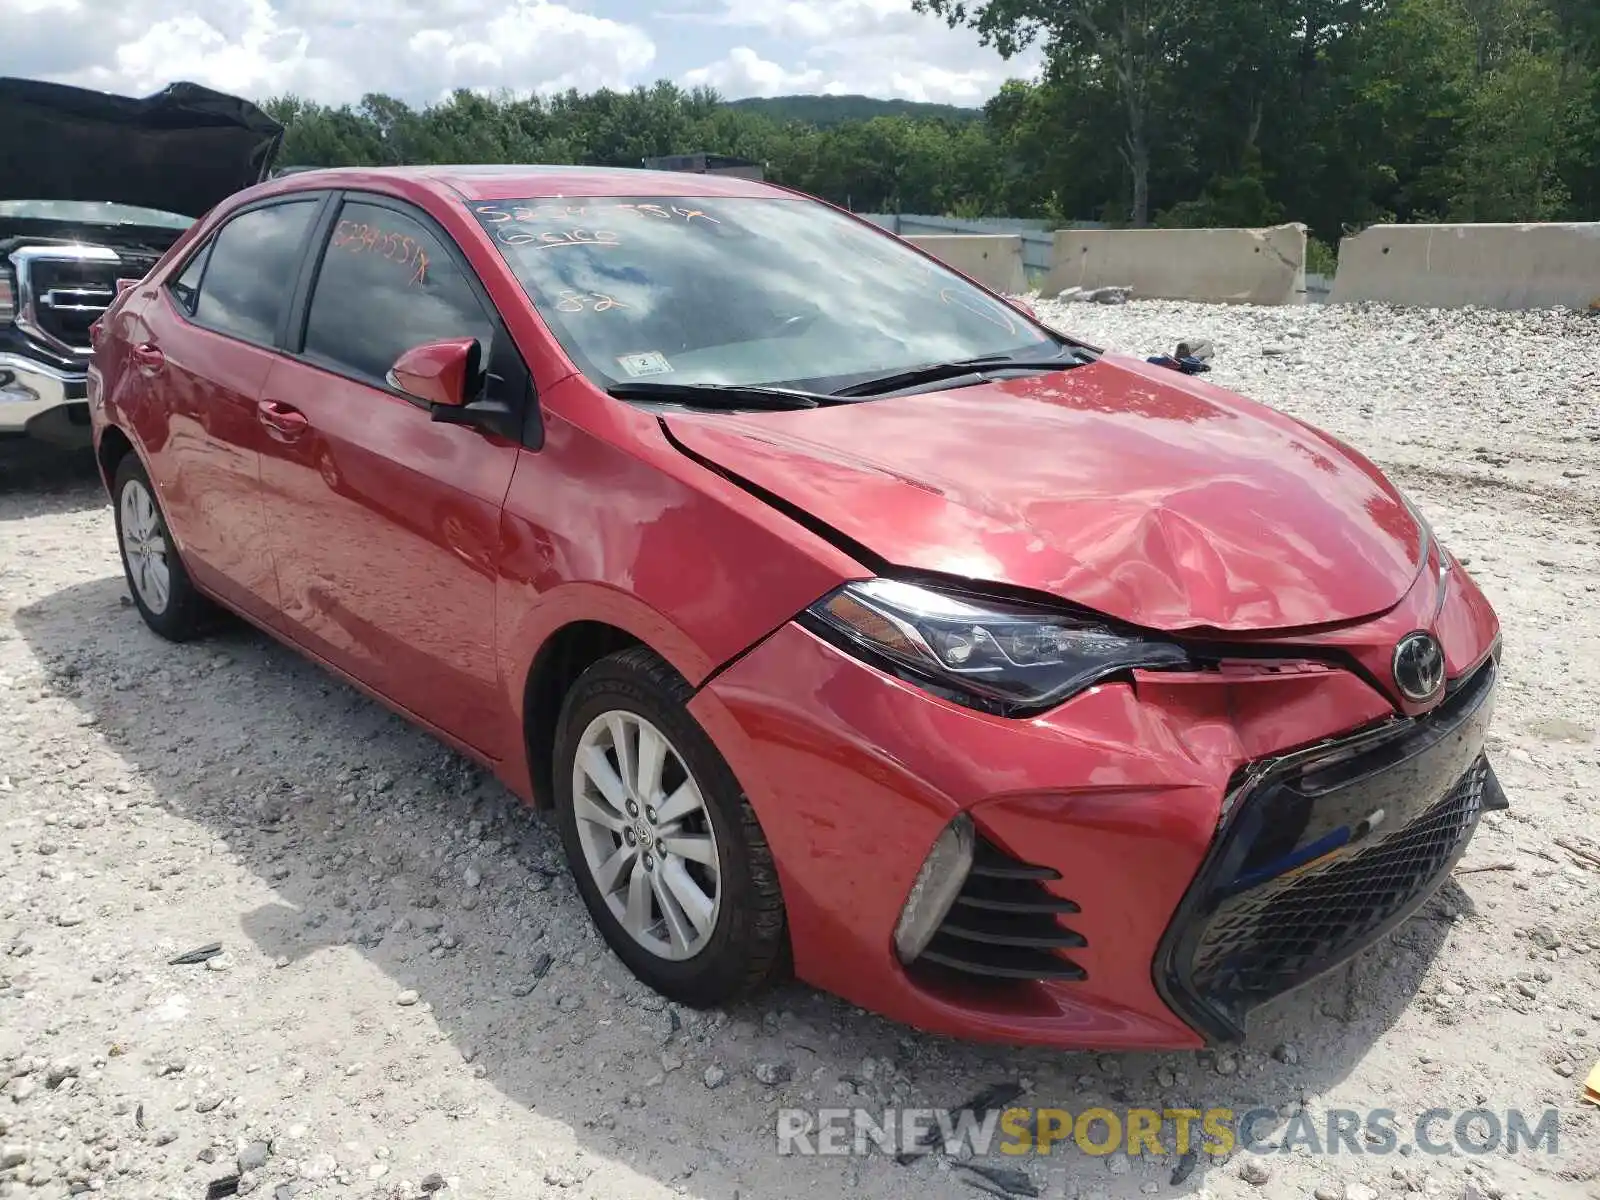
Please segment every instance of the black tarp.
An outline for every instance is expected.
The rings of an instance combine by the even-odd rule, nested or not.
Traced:
[[[283,127],[250,102],[188,82],[174,83],[152,97],[134,98],[34,80],[0,77],[0,200],[76,200],[128,204],[197,218],[234,192],[266,178],[283,138]]]

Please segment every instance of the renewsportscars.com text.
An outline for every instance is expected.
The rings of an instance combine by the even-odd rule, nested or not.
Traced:
[[[1330,1109],[1315,1116],[1303,1111],[1285,1120],[1274,1109],[1186,1108],[1067,1109],[1015,1107],[984,1112],[926,1108],[835,1108],[778,1110],[777,1145],[779,1155],[861,1156],[876,1153],[904,1156],[940,1149],[953,1154],[965,1146],[975,1155],[1045,1155],[1075,1151],[1099,1157],[1121,1151],[1130,1156],[1199,1153],[1221,1158],[1234,1152],[1387,1155],[1408,1148],[1428,1154],[1559,1153],[1559,1112],[1553,1108],[1540,1111],[1434,1108],[1408,1119],[1390,1109]]]

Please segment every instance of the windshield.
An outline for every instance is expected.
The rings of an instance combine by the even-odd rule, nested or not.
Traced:
[[[66,224],[127,225],[170,229],[178,231],[186,230],[193,222],[192,218],[155,209],[113,203],[63,200],[0,200],[0,217],[60,222]]]
[[[584,373],[602,387],[645,380],[677,384],[775,385],[829,392],[858,380],[934,363],[982,357],[1058,354],[1061,344],[1014,310],[898,241],[816,202],[788,198],[609,197],[522,200],[471,205],[563,348]]]

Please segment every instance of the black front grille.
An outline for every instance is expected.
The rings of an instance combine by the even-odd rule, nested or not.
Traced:
[[[1238,1008],[1294,987],[1308,972],[1349,944],[1363,942],[1438,878],[1445,864],[1451,861],[1478,819],[1488,765],[1481,757],[1448,794],[1413,824],[1388,840],[1336,860],[1324,869],[1278,879],[1225,901],[1205,927],[1194,956],[1193,983],[1227,1008]]]
[[[1156,980],[1173,1008],[1214,1041],[1240,1038],[1249,1010],[1316,977],[1384,935],[1423,905],[1463,853],[1481,815],[1493,777],[1482,748],[1492,709],[1495,665],[1488,663],[1430,714],[1258,767],[1246,773],[1225,827],[1166,935],[1157,963]]]
[[[979,836],[975,849],[973,866],[955,902],[927,948],[917,960],[917,966],[988,979],[1083,980],[1088,974],[1064,952],[1086,946],[1086,938],[1063,923],[1061,917],[1081,911],[1075,902],[1057,896],[1043,885],[1061,877],[1054,869],[1023,863]]]

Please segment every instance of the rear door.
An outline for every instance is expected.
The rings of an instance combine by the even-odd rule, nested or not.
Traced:
[[[199,584],[261,621],[273,622],[278,599],[258,481],[261,451],[268,439],[257,410],[258,393],[273,364],[299,270],[324,194],[282,199],[240,211],[198,246],[165,286],[145,298],[126,323],[128,381],[118,401],[131,416],[186,566]]]
[[[402,352],[423,343],[466,336],[480,338],[505,399],[528,403],[528,374],[470,268],[446,234],[418,209],[387,198],[349,195],[326,221],[325,240],[307,281],[303,331],[292,332],[288,356],[275,364],[260,395],[263,406],[283,424],[262,456],[261,476],[286,631],[311,650],[432,724],[493,758],[507,753],[505,720],[494,649],[500,513],[518,455],[518,443],[470,428],[433,422],[428,409],[387,385],[385,375]]]

